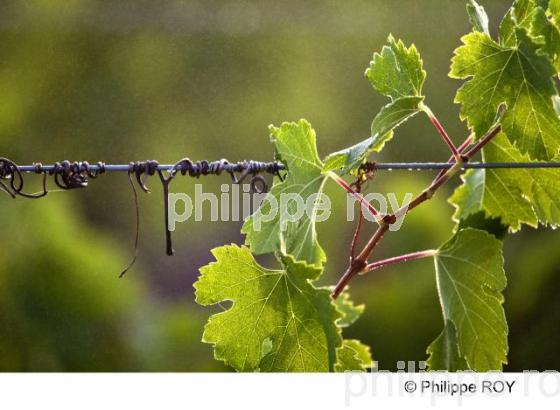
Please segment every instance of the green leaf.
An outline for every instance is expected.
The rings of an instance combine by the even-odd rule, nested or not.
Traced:
[[[470,33],[462,38],[464,45],[457,49],[453,58],[450,76],[459,79],[471,79],[459,89],[455,101],[462,104],[461,118],[466,119],[470,128],[480,137],[494,124],[497,110],[503,103],[507,108],[501,122],[503,130],[509,139],[524,153],[528,153],[532,158],[549,159],[555,156],[560,146],[560,121],[553,106],[552,97],[558,93],[551,78],[555,71],[548,58],[539,52],[538,45],[533,42],[522,29],[515,29],[516,46],[497,45],[488,35],[478,32]]]
[[[357,340],[351,339],[343,340],[342,346],[337,349],[337,362],[335,366],[335,372],[354,371],[366,371],[373,366],[373,362],[369,346],[366,345]]]
[[[464,370],[470,370],[464,358],[460,356],[455,328],[454,324],[450,321],[446,321],[442,332],[427,349],[429,357],[426,363],[431,371],[444,370],[454,372]]]
[[[391,36],[388,37],[388,45],[383,47],[381,53],[375,53],[369,67],[366,71],[366,76],[377,91],[382,94],[389,97],[393,100],[410,96],[422,96],[422,88],[426,75],[425,71],[423,70],[421,57],[413,44],[407,49],[402,41],[397,41]]]
[[[548,54],[557,71],[560,69],[560,18],[558,18],[557,6],[558,0],[551,2],[544,0],[517,0],[514,4],[510,11],[504,18],[500,27],[500,37],[502,45],[511,46],[516,46],[515,31],[516,28],[523,28],[530,34],[535,42],[540,45],[540,50]]]
[[[535,0],[516,0],[506,14],[503,19],[500,25],[499,30],[500,44],[504,46],[513,47],[516,45],[516,28],[522,28],[528,31],[530,31],[536,12],[536,5]]]
[[[353,301],[351,300],[347,291],[345,291],[339,295],[334,302],[336,307],[342,316],[337,320],[337,325],[343,328],[348,327],[357,321],[365,309],[365,305],[355,305]]]
[[[401,40],[397,41],[389,35],[388,45],[383,47],[380,53],[375,53],[365,74],[375,89],[382,94],[390,98],[391,102],[382,108],[373,121],[371,127],[371,137],[343,150],[333,153],[326,158],[324,172],[335,170],[340,170],[346,173],[359,166],[372,152],[381,152],[386,142],[392,139],[394,129],[421,111],[421,105],[424,99],[422,95],[422,87],[426,76],[419,53],[413,44],[408,49]]]
[[[535,37],[539,38],[543,45],[540,49],[548,54],[557,72],[560,71],[560,16],[550,19],[544,9],[540,7],[537,7],[534,16],[530,33]]]
[[[544,225],[556,226],[560,225],[560,205],[558,201],[560,197],[560,170],[553,168],[539,168],[533,169],[504,170],[501,174],[522,192],[523,197],[527,199],[532,205],[538,219]],[[509,143],[507,139],[502,136],[498,136],[497,140],[485,149],[485,157],[492,162],[531,162],[527,156],[521,155],[517,149]],[[552,159],[557,161],[558,157]],[[519,197],[516,202],[520,202]]]
[[[456,208],[453,218],[456,222],[462,220],[480,211],[484,211],[489,218],[500,218],[502,223],[509,226],[512,232],[516,232],[521,228],[521,224],[526,224],[535,227],[537,226],[537,219],[529,201],[522,196],[522,192],[519,188],[516,173],[501,169],[478,169],[467,171],[462,178],[464,183],[453,194],[449,200]]]
[[[315,132],[307,121],[301,120],[296,123],[284,123],[279,127],[271,127],[271,139],[276,149],[277,159],[283,162],[287,167],[288,175],[283,182],[276,180],[270,191],[266,196],[258,210],[246,220],[242,228],[242,233],[247,234],[246,243],[255,254],[262,254],[279,252],[293,255],[296,260],[302,260],[311,264],[322,265],[326,259],[324,252],[318,243],[315,227],[316,215],[313,211],[310,218],[306,212],[299,218],[292,219],[281,213],[280,207],[282,198],[286,198],[290,195],[296,195],[307,203],[311,195],[321,193],[327,177],[322,174],[323,165],[317,153]],[[284,199],[287,211],[293,216],[297,210],[295,201]],[[314,201],[313,210],[317,210],[317,201]],[[278,206],[275,211],[274,203]]]
[[[464,359],[470,369],[477,371],[501,370],[507,355],[507,325],[502,305],[503,299],[502,292],[506,285],[506,278],[503,268],[502,243],[491,235],[483,231],[468,228],[457,232],[455,236],[441,247],[435,257],[436,279],[445,326],[444,331],[429,348],[432,357],[431,362],[436,367],[446,364],[460,368],[460,360],[453,359],[445,360],[441,359],[457,356]],[[447,323],[453,323],[455,330],[454,335]]]
[[[489,218],[499,218],[503,224],[508,225],[513,233],[521,229],[521,224],[526,224],[535,227],[537,226],[537,218],[528,200],[522,196],[522,192],[518,186],[515,174],[502,169],[478,169],[467,171],[462,178],[464,183],[454,193],[448,201],[457,208],[452,218],[458,222],[482,210]]]
[[[560,0],[550,0],[548,9],[551,15],[552,20],[557,24],[560,23]]]
[[[265,269],[256,262],[247,248],[233,245],[216,248],[212,251],[217,260],[200,269],[201,275],[195,284],[197,304],[210,305],[232,300],[233,304],[228,310],[211,316],[204,329],[203,342],[213,344],[215,358],[224,361],[238,371],[320,371],[333,371],[336,360],[336,349],[343,342],[335,322],[341,316],[331,302],[329,289],[315,287],[311,282],[319,277],[321,269],[302,262],[297,262],[290,256],[284,256],[282,260],[284,267],[280,270]]]
[[[325,160],[324,172],[340,169],[346,172],[360,165],[367,157],[371,152],[380,152],[383,148],[386,142],[392,138],[393,134],[393,129],[397,127],[419,112],[419,104],[423,101],[423,97],[417,96],[409,96],[400,98],[383,107],[373,121],[371,128],[371,137],[353,146],[331,154]]]
[[[467,4],[467,11],[469,19],[475,30],[490,35],[489,30],[489,20],[487,15],[483,6],[479,5],[475,0],[470,0]]]
[[[560,170],[553,168],[538,168],[536,169],[489,169],[471,170],[466,173],[463,185],[457,189],[450,199],[451,203],[456,206],[455,219],[462,220],[472,214],[482,210],[490,217],[500,218],[503,223],[511,226],[512,231],[517,231],[523,223],[536,228],[538,222],[554,227],[560,225],[560,205],[557,200],[560,196]],[[484,159],[489,162],[532,162],[527,156],[521,154],[507,139],[504,135],[500,133],[484,150]]]

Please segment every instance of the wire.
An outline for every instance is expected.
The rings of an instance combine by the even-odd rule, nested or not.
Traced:
[[[275,163],[262,163],[255,161],[243,161],[243,162],[223,164],[221,169],[225,172],[229,173],[234,172],[241,172],[247,169],[248,164],[267,165]],[[103,168],[105,172],[128,172],[131,167],[129,164],[104,164]],[[157,171],[171,171],[177,168],[177,164],[160,164],[154,169]],[[17,167],[20,172],[31,173],[36,173],[36,165],[21,165]],[[42,165],[42,169],[46,172],[51,172],[55,170],[55,165]],[[90,170],[95,171],[99,170],[100,166],[96,164],[88,165]],[[278,170],[284,170],[285,166],[278,162],[277,167]],[[219,161],[207,163],[211,166]]]
[[[465,169],[518,169],[551,168],[560,168],[560,162],[489,162],[485,163],[475,162],[470,163],[466,163],[460,168]],[[425,163],[379,163],[375,164],[375,168],[379,170],[439,170],[448,169],[454,166],[454,163],[423,162]]]
[[[461,167],[464,169],[523,169],[546,168],[560,168],[560,162],[489,162],[485,163],[475,162],[470,163],[466,163]],[[437,170],[448,169],[454,166],[454,163],[429,162],[412,162],[410,163],[376,163],[374,167],[378,170]],[[105,172],[127,172],[131,169],[129,164],[105,164],[104,167]],[[225,164],[223,170],[226,172],[239,172],[244,170],[243,162],[237,163]],[[22,165],[16,167],[20,172],[31,173],[36,173],[36,165]],[[155,169],[161,171],[172,171],[176,165],[172,164],[161,164]],[[42,169],[47,172],[55,171],[55,165],[43,165]],[[93,164],[88,167],[93,171],[99,171],[101,166]],[[278,162],[277,167],[278,170],[285,170],[285,165]]]

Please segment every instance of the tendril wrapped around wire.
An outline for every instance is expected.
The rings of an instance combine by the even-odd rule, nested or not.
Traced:
[[[166,174],[160,168],[158,162],[153,160],[130,162],[128,168],[128,179],[133,192],[134,204],[136,212],[136,231],[134,245],[134,256],[125,269],[120,273],[119,277],[123,277],[128,270],[135,264],[138,254],[139,233],[140,229],[139,201],[136,184],[146,193],[151,192],[146,184],[148,177],[157,173],[162,184],[164,205],[164,218],[166,241],[166,255],[173,255],[172,237],[169,228],[169,208],[168,200],[170,183],[178,174],[197,178],[209,175],[219,175],[224,172],[229,174],[233,183],[242,184],[250,176],[249,184],[252,192],[261,194],[268,191],[268,185],[261,173],[266,173],[277,176],[283,181],[280,171],[284,169],[283,165],[277,161],[268,163],[253,161],[246,161],[231,163],[225,159],[211,162],[204,160],[194,162],[188,158],[183,158],[173,165]],[[132,181],[134,176],[136,183]]]
[[[56,162],[52,168],[48,172],[49,175],[54,175],[55,184],[60,188],[64,190],[88,187],[88,178],[96,179],[101,174],[105,172],[105,164],[102,162],[98,162],[95,170],[92,169],[87,161],[79,162],[71,162],[67,160],[60,162]],[[42,172],[42,164],[38,163],[33,165],[37,166],[37,173]]]
[[[86,187],[88,184],[88,178],[95,178],[106,170],[104,162],[98,162],[94,171],[87,161],[81,162],[73,162],[65,161],[55,163],[47,172],[41,163],[34,163],[32,167],[32,172],[42,175],[42,191],[35,193],[28,193],[24,192],[24,185],[25,185],[23,173],[19,168],[15,162],[6,158],[0,158],[0,179],[9,181],[7,184],[0,180],[0,188],[14,198],[17,196],[33,199],[44,197],[49,193],[47,186],[47,176],[54,176],[55,184],[61,189],[66,190]]]
[[[46,196],[49,192],[47,185],[47,176],[53,176],[56,185],[61,189],[66,190],[86,187],[88,184],[88,178],[96,178],[105,171],[105,164],[102,162],[97,162],[95,171],[87,161],[81,162],[70,162],[66,160],[61,162],[56,163],[47,171],[41,163],[33,163],[32,172],[43,176],[42,181],[42,191],[35,193],[28,193],[24,192],[24,175],[15,162],[6,158],[0,158],[0,188],[14,198],[18,196],[31,199],[36,199]],[[2,180],[10,181],[5,184]]]
[[[112,165],[110,170],[123,170],[127,171],[129,183],[133,191],[134,203],[136,214],[136,232],[134,245],[135,251],[132,260],[118,277],[122,277],[134,264],[137,259],[140,227],[139,200],[136,185],[143,191],[147,193],[151,192],[146,184],[149,177],[158,174],[163,187],[164,203],[164,217],[166,237],[166,251],[169,256],[174,254],[169,226],[169,212],[168,205],[169,187],[172,180],[179,174],[198,178],[207,175],[219,175],[225,172],[229,174],[234,184],[241,184],[249,178],[250,192],[262,194],[268,191],[268,185],[264,177],[259,174],[266,173],[276,176],[282,181],[283,177],[280,172],[284,169],[284,165],[277,161],[268,163],[250,160],[232,163],[225,159],[211,162],[204,160],[194,162],[187,158],[183,158],[171,167],[166,166],[167,172],[163,171],[163,167],[155,160],[130,162],[128,166]],[[97,162],[94,167],[86,161],[78,162],[71,162],[67,160],[57,162],[50,166],[45,166],[41,163],[35,163],[31,166],[20,167],[12,160],[0,157],[0,188],[14,198],[18,196],[33,199],[44,197],[49,193],[47,186],[47,177],[51,175],[57,187],[63,190],[68,190],[88,187],[89,179],[94,179],[107,170],[105,163]],[[42,191],[35,193],[24,192],[24,172],[31,172],[42,176]]]

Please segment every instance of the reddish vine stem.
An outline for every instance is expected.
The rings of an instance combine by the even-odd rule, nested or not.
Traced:
[[[381,217],[380,212],[363,197],[360,192],[358,192],[351,187],[347,182],[335,173],[330,171],[326,174],[331,178],[340,186],[350,194],[355,197],[358,201],[360,205],[360,214],[361,212],[361,208],[365,208],[373,217],[377,221],[379,221]]]
[[[470,135],[470,136],[466,138],[464,142],[457,148],[459,152],[461,155],[465,152],[467,148],[469,148],[472,143],[474,139],[474,135]],[[439,178],[444,174],[446,170],[441,170],[434,179],[433,182],[437,180]],[[448,160],[449,161],[446,162],[451,163],[455,162],[455,158],[452,154]]]
[[[350,262],[354,261],[355,255],[355,250],[361,229],[363,221],[363,217],[362,208],[360,204],[359,209],[358,220],[356,225],[352,239],[350,250]],[[357,184],[356,191],[361,194],[361,184]]]
[[[386,266],[403,262],[425,258],[434,256],[439,252],[436,250],[426,250],[424,251],[420,251],[394,257],[368,264],[361,273],[367,273],[380,268]]]
[[[353,277],[367,269],[368,264],[367,261],[370,256],[389,228],[391,224],[395,223],[398,218],[403,216],[419,205],[433,197],[436,191],[452,177],[460,171],[464,163],[471,159],[501,131],[501,126],[497,125],[483,137],[469,150],[465,154],[459,155],[458,160],[455,165],[444,172],[440,177],[435,179],[426,189],[412,200],[409,204],[402,207],[392,214],[387,215],[383,217],[378,228],[358,256],[352,260],[349,266],[333,289],[331,296],[335,299],[339,296]]]
[[[434,126],[444,141],[451,151],[453,156],[457,162],[460,158],[460,154],[459,150],[455,146],[444,127],[443,127],[439,121],[428,106],[421,104],[421,108],[427,115],[431,122]]]

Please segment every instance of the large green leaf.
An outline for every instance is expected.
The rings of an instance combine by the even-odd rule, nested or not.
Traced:
[[[247,235],[246,242],[255,254],[273,253],[280,251],[284,253],[293,255],[296,260],[302,260],[315,265],[320,265],[326,260],[324,252],[318,243],[315,227],[315,211],[310,214],[306,213],[296,220],[287,217],[278,209],[274,209],[274,204],[280,205],[283,197],[288,199],[288,195],[296,195],[307,203],[311,195],[322,192],[326,177],[322,172],[324,166],[317,153],[315,132],[307,121],[301,120],[296,123],[284,123],[279,127],[271,127],[271,138],[276,150],[277,158],[287,166],[288,174],[284,181],[276,180],[270,191],[257,211],[246,220],[241,231]],[[286,209],[291,216],[296,213],[297,202],[285,199]]]
[[[480,169],[468,171],[463,178],[464,184],[455,191],[449,201],[457,208],[453,218],[457,220],[463,220],[469,216],[483,210],[487,216],[501,219],[502,223],[510,226],[512,231],[517,231],[523,223],[535,227],[539,221],[542,225],[556,226],[560,225],[560,170],[552,168],[539,168],[535,169]],[[484,159],[489,162],[530,162],[528,156],[521,154],[507,139],[504,135],[500,134],[484,149]]]
[[[428,347],[431,354],[430,362],[438,369],[445,365],[459,370],[465,363],[472,370],[478,371],[501,370],[503,364],[507,362],[507,325],[502,305],[503,299],[502,292],[506,285],[500,241],[484,231],[468,228],[457,232],[455,236],[441,247],[435,257],[436,279],[445,325],[444,332]]]
[[[365,345],[359,341],[354,339],[344,339],[342,345],[337,350],[337,362],[335,366],[335,371],[339,372],[350,371],[366,371],[373,366],[373,362],[369,346]]]
[[[290,256],[282,257],[283,268],[279,270],[265,269],[255,261],[248,248],[233,245],[216,248],[212,251],[217,260],[200,269],[201,276],[195,284],[197,304],[210,305],[232,300],[233,304],[228,310],[211,316],[205,328],[202,341],[213,344],[216,359],[223,361],[239,371],[333,371],[336,360],[336,349],[343,342],[335,322],[341,317],[332,302],[329,289],[315,287],[312,283],[321,273],[320,269],[302,262],[297,262]]]
[[[469,127],[480,137],[493,125],[499,107],[504,103],[507,108],[501,122],[503,130],[509,139],[524,153],[528,153],[532,158],[549,159],[556,155],[560,146],[560,121],[553,106],[552,97],[558,94],[551,77],[556,73],[549,59],[539,51],[539,46],[530,39],[524,29],[516,28],[514,36],[516,45],[508,46],[497,44],[486,33],[474,32],[462,37],[464,45],[457,49],[453,58],[450,76],[459,79],[470,79],[459,90],[456,96],[456,102],[461,103],[461,117],[467,120]]]
[[[372,152],[381,152],[386,142],[392,138],[394,129],[419,112],[423,101],[422,88],[426,75],[423,69],[421,57],[413,44],[408,49],[401,40],[397,41],[390,35],[387,45],[383,47],[380,53],[375,53],[369,67],[366,71],[366,76],[377,91],[391,99],[390,103],[383,107],[373,120],[371,127],[371,137],[347,148],[329,155],[325,161],[325,171],[338,170],[348,172],[360,165]]]

